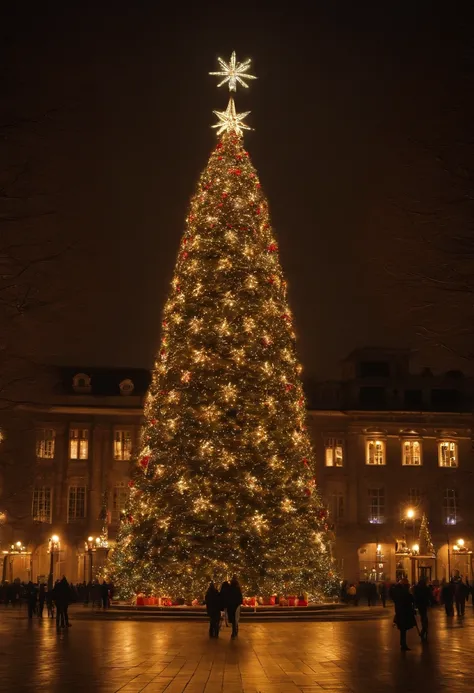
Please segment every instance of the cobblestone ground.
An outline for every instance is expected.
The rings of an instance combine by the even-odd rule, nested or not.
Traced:
[[[469,606],[464,620],[448,619],[438,609],[430,615],[430,642],[423,647],[415,631],[410,631],[408,638],[412,651],[404,653],[399,651],[398,634],[389,619],[363,622],[295,623],[242,623],[239,639],[231,642],[228,628],[223,630],[218,640],[208,640],[205,624],[181,622],[73,621],[70,629],[57,634],[55,625],[46,619],[39,623],[36,617],[30,625],[24,614],[0,611],[0,691],[41,691],[45,693],[73,693],[80,691],[171,693],[238,693],[319,693],[323,691],[365,693],[396,691],[467,693],[474,691],[474,614]]]

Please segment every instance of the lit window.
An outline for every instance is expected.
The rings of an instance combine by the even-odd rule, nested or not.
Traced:
[[[405,466],[421,466],[421,443],[416,440],[406,440],[402,442],[402,464]]]
[[[325,463],[327,467],[342,467],[343,465],[344,450],[343,445],[343,439],[329,438],[325,442]]]
[[[458,515],[459,509],[457,489],[445,489],[443,500],[443,520],[444,524],[449,525],[456,525],[458,520]]]
[[[335,491],[331,494],[330,499],[330,513],[334,522],[337,522],[344,519],[345,510],[344,505],[344,493]]]
[[[36,453],[37,457],[47,459],[53,459],[55,450],[55,431],[52,429],[41,429],[37,431],[36,449]]]
[[[70,443],[69,456],[71,460],[78,460],[76,459],[84,460],[88,459],[89,437],[89,433],[88,429],[70,429]]]
[[[385,442],[380,440],[367,440],[366,457],[366,464],[371,465],[385,465]]]
[[[439,467],[458,467],[458,454],[457,443],[453,441],[441,441],[439,444]]]
[[[82,486],[69,486],[68,503],[68,522],[72,523],[76,521],[84,519],[86,515],[86,487]]]
[[[51,524],[51,511],[52,507],[51,500],[51,487],[34,487],[32,505],[32,517],[34,521]]]
[[[369,522],[373,524],[383,524],[385,517],[385,493],[383,488],[368,489],[369,505]]]
[[[111,517],[112,523],[118,523],[126,508],[128,502],[129,496],[129,491],[128,487],[123,484],[115,486],[113,494],[112,515]]]
[[[114,459],[123,460],[130,460],[132,447],[131,432],[127,430],[116,430],[114,433]]]

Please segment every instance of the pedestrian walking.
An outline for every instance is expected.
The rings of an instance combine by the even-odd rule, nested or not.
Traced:
[[[420,616],[421,626],[420,636],[423,641],[427,642],[428,632],[428,609],[432,602],[432,597],[430,587],[428,586],[426,577],[421,577],[414,589],[414,595],[415,605]]]
[[[240,615],[241,606],[243,602],[242,592],[236,576],[234,575],[231,581],[227,596],[226,608],[227,608],[229,622],[232,624],[232,631],[231,638],[235,639],[238,635]]]
[[[400,647],[402,651],[409,651],[406,638],[407,631],[416,626],[416,621],[413,596],[410,592],[408,579],[404,578],[401,582],[397,584],[393,591],[395,610],[395,616],[394,621],[400,632]]]
[[[219,632],[221,609],[221,597],[219,592],[213,581],[211,581],[205,597],[206,608],[209,619],[209,636],[217,638],[219,636]]]

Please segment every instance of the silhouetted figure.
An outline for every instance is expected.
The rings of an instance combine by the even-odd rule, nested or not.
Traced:
[[[53,589],[48,586],[45,597],[46,598],[46,602],[48,617],[53,618],[55,617],[54,610]]]
[[[28,618],[32,619],[34,613],[36,613],[37,593],[36,586],[30,581],[26,588],[26,597],[28,609]]]
[[[383,608],[387,607],[386,606],[386,600],[387,602],[389,588],[386,582],[383,581],[379,583],[378,588],[378,592],[381,603]]]
[[[450,617],[454,615],[453,598],[454,600],[454,591],[452,583],[448,583],[443,578],[441,589],[441,601],[445,607],[446,615]]]
[[[57,629],[64,627],[70,627],[68,616],[68,609],[70,593],[68,581],[64,575],[61,581],[57,581],[53,590],[53,596],[56,606],[57,613],[56,614],[56,623]]]
[[[230,584],[227,580],[222,583],[220,592],[221,600],[221,605],[224,612],[224,616],[226,628],[229,625],[228,614],[226,605],[227,601],[227,596],[230,588]]]
[[[465,613],[466,593],[467,592],[466,587],[461,578],[459,571],[455,571],[455,574],[452,581],[456,611],[458,617],[463,617]]]
[[[105,580],[106,579],[104,579],[101,586],[101,594],[102,606],[104,609],[108,608],[109,604],[109,587]]]
[[[407,645],[406,636],[407,631],[416,626],[416,621],[414,607],[414,597],[410,594],[408,581],[405,577],[401,582],[396,585],[393,591],[393,595],[395,608],[395,622],[400,632],[400,647],[402,651],[407,651],[410,649]]]
[[[38,615],[41,619],[43,617],[43,613],[46,594],[45,585],[44,583],[41,583],[39,587],[39,591],[38,596],[39,598]]]
[[[414,589],[414,595],[415,605],[419,613],[421,622],[421,629],[420,636],[423,641],[427,641],[428,629],[428,609],[432,602],[432,596],[431,591],[427,583],[427,579],[422,576]]]
[[[218,590],[213,581],[211,581],[205,597],[206,608],[210,623],[209,632],[210,637],[218,637],[219,633],[221,606],[221,598]]]
[[[240,586],[236,576],[233,575],[227,595],[226,607],[227,609],[229,622],[232,624],[232,633],[231,638],[234,639],[238,636],[238,628],[240,617],[240,610],[243,602],[243,598]]]
[[[377,601],[377,588],[376,584],[372,582],[368,582],[366,586],[367,594],[367,600],[368,606],[375,606]]]

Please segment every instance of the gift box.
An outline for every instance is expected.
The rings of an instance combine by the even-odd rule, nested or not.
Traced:
[[[308,604],[307,600],[303,599],[299,599],[298,602],[298,606],[303,606],[307,607],[308,605]]]
[[[296,606],[297,604],[297,597],[295,596],[289,596],[288,598],[288,602],[289,606]]]
[[[144,604],[144,597],[142,596],[137,596],[136,603],[137,606],[143,606]]]

